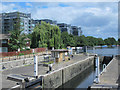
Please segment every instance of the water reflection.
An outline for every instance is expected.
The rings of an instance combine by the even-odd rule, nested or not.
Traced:
[[[76,90],[76,88],[86,88],[93,83],[93,81],[95,77],[94,66],[92,66],[90,67],[75,77],[63,85],[64,86],[58,87],[63,89],[62,90],[66,89],[67,88],[74,88],[72,89]],[[84,80],[85,82],[85,83],[83,82]],[[88,83],[86,83],[86,82],[87,82]]]
[[[88,86],[92,85],[95,78],[95,69],[94,65],[90,67],[75,77],[63,85],[58,88],[63,90],[67,88],[69,88],[67,89],[72,88],[73,90],[77,90],[79,87],[80,90],[84,88],[86,90],[87,90]],[[107,56],[108,54],[108,56],[120,54],[120,47],[117,47],[113,48],[109,48],[95,49],[95,51],[91,50],[93,49],[87,51],[93,53],[94,52],[98,54],[103,56]],[[103,67],[101,63],[100,68],[100,73],[102,71],[102,67]]]

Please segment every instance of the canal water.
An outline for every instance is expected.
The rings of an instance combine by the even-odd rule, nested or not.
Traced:
[[[92,66],[91,67],[87,69],[80,74],[75,77],[71,80],[66,83],[62,86],[58,87],[64,89],[68,88],[72,88],[73,90],[82,89],[87,90],[88,87],[93,84],[93,82],[95,78],[95,68],[96,67]],[[100,55],[101,56],[106,56],[117,55],[118,53],[118,47],[113,47],[115,48],[99,48],[94,50],[92,49],[88,49],[88,52],[91,53],[95,53]],[[102,70],[102,64],[100,67],[100,73]]]
[[[88,53],[95,53],[101,56],[106,56],[117,55],[119,53],[120,47],[116,47],[112,48],[99,48],[95,49],[91,48],[88,48]]]

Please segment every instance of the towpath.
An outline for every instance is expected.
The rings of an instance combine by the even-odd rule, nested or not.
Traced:
[[[15,74],[24,75],[33,76],[34,74],[34,65],[29,65],[21,67],[20,67],[7,70],[4,70],[2,73],[2,88],[8,88],[12,87],[16,85],[16,83],[12,81],[6,79],[7,77],[7,75],[11,74]],[[90,56],[82,55],[84,54],[80,54],[78,55],[74,55],[73,59],[72,59],[68,61],[61,62],[57,64],[54,64],[53,69],[56,70],[62,68],[66,66],[77,62],[78,61],[83,60],[89,57]],[[39,75],[47,74],[45,73],[48,71],[48,67],[42,66],[44,65],[39,65],[38,67],[38,71]]]
[[[116,58],[114,58],[108,65],[106,68],[105,72],[102,72],[100,76],[100,81],[98,84],[94,84],[90,87],[93,88],[117,88],[118,84],[118,61],[120,61]]]

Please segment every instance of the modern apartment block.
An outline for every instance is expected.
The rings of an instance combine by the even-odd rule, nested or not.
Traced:
[[[35,25],[37,24],[41,24],[42,20],[43,21],[52,25],[56,25],[57,23],[57,21],[55,21],[48,19],[43,19],[39,20],[35,20],[33,21]]]
[[[17,28],[24,30],[23,31],[22,33],[28,34],[33,32],[32,31],[31,24],[32,24],[31,20],[31,16],[30,12],[29,14],[18,12],[12,12],[10,13],[3,13],[1,14],[2,18],[2,34],[8,34],[9,32],[10,31],[16,29],[14,28],[15,24],[17,24],[19,19],[20,23],[20,27]]]
[[[81,36],[82,34],[82,32],[81,27],[75,26],[71,26],[72,30],[72,35]]]
[[[72,32],[71,25],[64,23],[59,23],[58,22],[57,27],[58,25],[61,30],[61,32],[65,32],[64,31],[68,32],[68,34],[72,34]]]
[[[68,34],[76,35],[77,36],[81,36],[82,34],[82,32],[81,27],[76,26],[72,26],[69,24],[63,23],[59,23],[58,22],[57,27],[58,25],[61,30],[61,32],[65,32],[64,31],[68,32]]]

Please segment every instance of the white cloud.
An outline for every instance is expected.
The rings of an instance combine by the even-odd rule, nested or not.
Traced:
[[[64,7],[62,7],[58,4],[62,4],[57,2],[56,2],[54,3],[41,2],[37,3],[26,3],[27,6],[31,6],[31,8],[26,7],[25,9],[24,7],[15,5],[16,4],[3,5],[3,9],[6,13],[6,11],[11,11],[15,10],[13,8],[17,7],[19,11],[29,13],[27,12],[31,12],[31,14],[32,18],[37,19],[41,19],[48,18],[53,20],[57,20],[59,22],[64,22],[69,24],[81,26],[82,29],[84,34],[90,36],[94,35],[92,36],[107,38],[109,36],[113,36],[117,38],[117,32],[118,34],[117,27],[118,23],[117,22],[118,18],[118,14],[117,9],[118,8],[117,3],[83,3],[84,2],[78,3],[62,3],[64,5],[64,4],[68,6]],[[45,7],[47,8],[42,8]],[[94,34],[93,32],[94,30]]]
[[[26,6],[28,6],[32,7],[32,4],[28,3],[26,3]]]
[[[1,4],[2,10],[0,11],[5,12],[15,11],[14,10],[13,8],[17,7],[14,5],[16,4],[9,4],[7,5]]]

